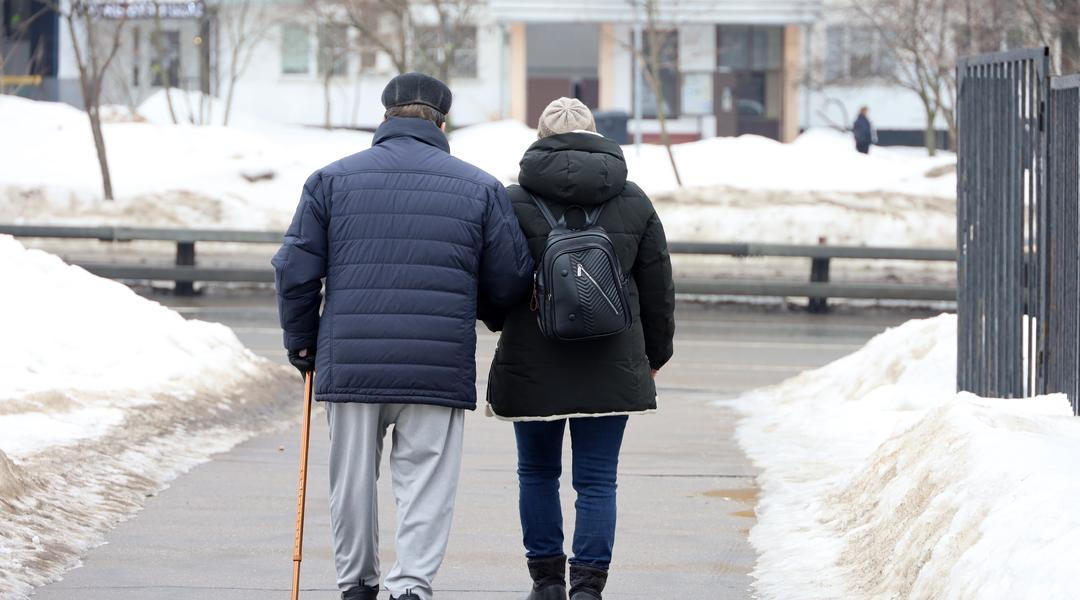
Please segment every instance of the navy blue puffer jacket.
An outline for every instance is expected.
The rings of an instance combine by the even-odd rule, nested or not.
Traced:
[[[340,160],[315,172],[305,183],[301,199],[283,245],[273,259],[285,347],[291,351],[317,347],[315,392],[317,400],[380,403],[418,403],[475,409],[475,322],[479,308],[512,306],[528,293],[534,264],[504,187],[492,176],[448,154],[450,148],[443,132],[428,120],[391,117],[378,128],[372,148]],[[325,279],[325,304],[320,313]]]

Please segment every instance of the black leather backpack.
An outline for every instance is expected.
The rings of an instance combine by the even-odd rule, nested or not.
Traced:
[[[629,299],[628,278],[624,277],[621,265],[610,238],[604,230],[596,224],[604,208],[603,203],[591,211],[579,206],[568,206],[557,221],[543,201],[530,193],[531,198],[551,228],[535,274],[532,307],[538,314],[539,329],[546,338],[561,341],[588,340],[622,333],[630,328],[633,322]],[[583,227],[576,230],[567,225],[566,215],[575,208],[586,215]]]

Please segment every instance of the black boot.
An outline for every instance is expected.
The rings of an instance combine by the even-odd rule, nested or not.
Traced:
[[[402,596],[396,597],[391,596],[391,600],[420,600],[419,596],[411,592],[411,590],[407,590]]]
[[[567,600],[566,581],[565,577],[566,569],[566,555],[528,560],[528,567],[533,583],[532,591],[524,600]]]
[[[606,584],[608,573],[606,569],[580,565],[570,564],[570,600],[602,600],[602,592]]]
[[[379,586],[369,586],[361,585],[361,586],[353,588],[345,592],[343,592],[341,596],[342,600],[377,600],[377,596],[379,591]]]

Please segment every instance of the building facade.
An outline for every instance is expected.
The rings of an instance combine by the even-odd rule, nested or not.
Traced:
[[[656,13],[648,14],[641,0],[478,0],[452,32],[453,58],[446,72],[455,94],[454,126],[510,118],[534,125],[545,103],[558,96],[575,96],[599,111],[640,112],[643,139],[653,142],[659,133],[658,108],[662,107],[669,133],[675,141],[753,133],[788,142],[808,126],[848,127],[861,105],[868,105],[883,142],[920,143],[925,118],[916,96],[888,83],[889,56],[871,29],[854,25],[845,12],[832,9],[843,0],[658,0]],[[411,69],[431,71],[445,50],[438,41],[437,14],[415,11],[407,36],[407,49],[398,61],[343,14],[314,10],[307,0],[91,1],[103,32],[123,21],[122,44],[103,86],[104,102],[135,106],[164,85],[223,97],[228,93],[234,54],[251,53],[233,89],[233,109],[276,122],[371,129],[381,121],[380,91],[405,60]],[[73,39],[65,21],[40,0],[0,0],[4,21],[0,31],[5,92],[81,104]],[[373,15],[373,30],[394,32],[394,20]],[[661,99],[657,99],[646,70],[659,82]],[[85,40],[85,32],[75,31],[74,40]]]
[[[510,117],[532,125],[547,102],[558,96],[575,96],[596,110],[635,113],[638,97],[645,139],[656,137],[658,104],[664,108],[668,129],[676,141],[752,133],[789,141],[800,131],[800,78],[804,40],[819,11],[821,0],[700,1],[660,2],[656,15],[645,15],[640,3],[627,0],[489,0],[473,12],[471,22],[459,32],[451,81],[455,96],[454,124],[463,125]],[[336,37],[326,35],[327,25],[313,22],[309,15],[297,14],[275,25],[257,49],[258,56],[237,86],[237,108],[277,120],[312,124],[327,120],[337,126],[372,128],[381,119],[379,96],[384,83],[398,71],[387,55],[365,44],[360,32],[343,24]],[[344,54],[329,82],[319,58],[334,54],[333,44],[344,37],[353,51]],[[656,69],[663,99],[659,104],[642,69]],[[649,45],[654,42],[663,47],[653,54]]]

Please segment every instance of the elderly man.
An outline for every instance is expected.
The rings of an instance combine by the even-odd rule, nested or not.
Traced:
[[[451,105],[451,91],[441,81],[416,72],[395,77],[384,90],[385,120],[375,133],[373,147],[321,168],[308,178],[285,242],[274,258],[280,318],[290,362],[303,373],[315,369],[315,397],[326,403],[330,432],[330,507],[339,588],[345,600],[376,600],[380,581],[376,484],[383,440],[389,426],[394,428],[390,465],[397,504],[396,563],[383,581],[393,600],[431,600],[432,581],[442,561],[449,535],[461,460],[464,410],[475,408],[475,322],[479,307],[504,308],[519,302],[528,291],[534,265],[504,187],[494,177],[450,155],[444,122]]]

